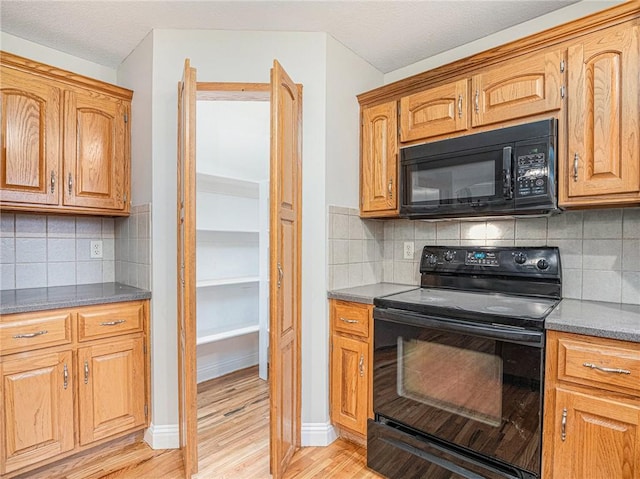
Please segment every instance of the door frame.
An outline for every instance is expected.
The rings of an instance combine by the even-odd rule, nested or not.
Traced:
[[[196,367],[197,355],[195,337],[195,248],[190,259],[193,263],[193,281],[191,285],[192,292],[184,292],[185,296],[193,300],[191,304],[193,314],[186,316],[186,330],[193,335],[192,341],[188,339],[182,343],[185,348],[185,358],[182,358],[180,330],[179,326],[178,349],[180,429],[180,445],[184,452],[185,464],[185,477],[189,478],[198,471],[197,443],[197,388]],[[193,76],[195,87],[195,102],[200,101],[272,101],[272,83],[200,82],[195,81],[196,71],[186,59],[185,64],[185,76],[188,68]],[[178,157],[182,153],[180,148],[192,148],[192,155],[189,162],[193,170],[183,175],[179,165],[178,184],[184,186],[185,176],[192,179],[193,197],[195,202],[195,108],[187,113],[194,133],[183,138],[178,134]],[[295,422],[297,426],[295,446],[300,448],[301,418],[300,408],[301,384],[300,368],[301,344],[298,339],[297,357],[298,377],[296,388],[297,403],[295,413],[297,417]],[[179,128],[185,115],[181,110],[180,99],[184,85],[182,81],[178,86],[179,107],[178,112]],[[300,337],[300,314],[301,292],[298,285],[296,292],[298,309],[297,333]],[[181,202],[181,192],[178,190],[178,235],[180,240]],[[300,199],[302,194],[302,175],[297,176],[297,184],[293,185]],[[195,237],[195,216],[191,224],[193,231],[183,231],[184,237]],[[180,257],[178,257],[178,285],[183,279]],[[270,215],[274,210],[274,197],[270,194],[269,203]],[[269,376],[269,392],[271,398],[275,381]],[[179,292],[178,311],[178,322],[183,311],[181,305]],[[273,181],[273,159],[270,159],[270,182]],[[269,320],[269,329],[273,330],[273,318],[270,311]],[[296,85],[301,100],[302,85]],[[299,112],[299,128],[301,128],[301,113]],[[270,424],[270,436],[273,436],[273,428]],[[270,234],[270,251],[273,256]],[[272,137],[273,142],[273,125],[271,125]],[[193,141],[188,145],[184,145],[188,141]],[[195,203],[192,210],[195,214]],[[301,242],[297,248],[301,250]],[[279,477],[276,472],[274,479]],[[191,364],[184,364],[185,360]]]

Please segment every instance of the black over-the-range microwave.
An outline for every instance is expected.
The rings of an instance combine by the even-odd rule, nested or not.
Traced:
[[[400,152],[400,216],[413,219],[514,215],[543,215],[557,212],[556,179],[557,120],[552,118],[545,120],[429,143],[406,147]]]

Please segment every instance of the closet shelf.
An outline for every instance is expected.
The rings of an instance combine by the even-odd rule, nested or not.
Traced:
[[[249,334],[254,333],[259,331],[259,325],[255,324],[257,325],[252,325],[243,327],[226,330],[215,332],[199,334],[197,340],[196,344],[201,345],[215,342]]]
[[[196,233],[211,234],[241,234],[258,235],[260,231],[251,229],[214,229],[196,228]]]
[[[243,197],[250,198],[259,198],[259,183],[254,181],[204,173],[196,173],[196,188],[198,192],[212,193],[222,195]]]
[[[203,280],[198,280],[196,283],[196,287],[199,288],[213,287],[217,286],[245,284],[256,283],[260,281],[260,278],[257,276],[249,276],[247,277],[238,277],[217,279]]]

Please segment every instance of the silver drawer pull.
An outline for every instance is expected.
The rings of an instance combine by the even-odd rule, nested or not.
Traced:
[[[42,335],[46,334],[49,332],[46,330],[42,330],[37,332],[32,333],[18,334],[13,336],[14,339],[29,338],[31,338]]]
[[[592,363],[586,362],[582,364],[584,365],[582,366],[598,370],[604,372],[608,372],[613,373],[630,375],[632,371],[625,369],[615,368],[611,368],[598,366]]]
[[[127,321],[125,320],[114,320],[116,321],[102,322],[101,321],[100,326],[113,326],[124,323]]]
[[[340,320],[346,323],[351,324],[355,324],[360,322],[358,320],[343,318],[345,317],[340,317]]]

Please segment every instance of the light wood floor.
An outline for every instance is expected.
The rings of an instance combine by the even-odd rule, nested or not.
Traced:
[[[198,407],[199,479],[269,479],[269,415],[268,384],[258,378],[257,366],[200,384],[198,388]],[[152,450],[143,442],[137,442],[142,434],[136,434],[116,442],[98,452],[80,455],[20,476],[21,479],[181,479],[184,471],[179,450]],[[300,449],[294,456],[284,479],[334,478],[339,479],[370,479],[382,477],[366,469],[366,450],[345,440],[338,440],[327,447],[312,447]]]

